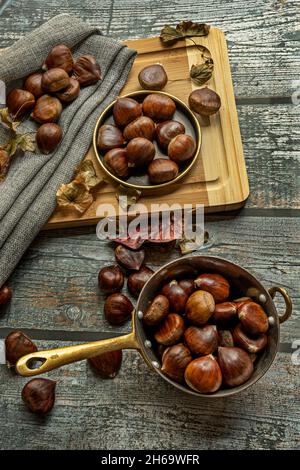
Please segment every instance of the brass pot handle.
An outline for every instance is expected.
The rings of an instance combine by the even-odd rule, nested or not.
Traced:
[[[124,349],[139,349],[139,345],[136,338],[134,329],[130,334],[104,340],[72,346],[58,348],[51,350],[40,351],[21,357],[16,365],[16,370],[18,374],[29,377],[41,374],[62,366],[82,360],[90,358],[109,351]]]
[[[285,322],[291,316],[292,312],[293,306],[291,298],[287,292],[284,288],[278,286],[274,286],[269,289],[269,293],[273,300],[276,294],[276,293],[280,293],[284,299],[286,307],[284,314],[280,315],[278,315],[280,324]]]

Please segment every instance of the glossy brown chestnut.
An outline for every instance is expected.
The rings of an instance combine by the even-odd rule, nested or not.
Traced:
[[[70,78],[65,70],[64,70],[60,68],[52,68],[43,74],[42,79],[42,88],[47,92],[51,93],[55,93],[69,86],[70,84]]]
[[[193,324],[198,325],[204,325],[209,319],[212,315],[215,308],[215,304],[213,296],[209,292],[198,290],[191,295],[188,299],[185,310],[187,317]]]
[[[100,67],[96,60],[94,56],[90,54],[79,57],[76,61],[73,68],[75,77],[78,81],[81,86],[88,86],[94,84],[100,80],[101,80],[101,72]]]
[[[11,333],[6,337],[5,342],[6,359],[11,365],[15,365],[18,360],[23,356],[37,351],[37,347],[27,335],[20,331],[16,331]]]
[[[104,124],[99,128],[97,140],[97,144],[98,148],[102,151],[106,151],[110,150],[114,148],[118,148],[123,146],[125,142],[122,133],[116,126],[108,124]]]
[[[64,89],[56,94],[57,98],[61,101],[65,103],[68,103],[75,100],[78,96],[80,92],[80,85],[78,81],[74,77],[73,79],[71,76],[69,85]]]
[[[6,102],[9,111],[14,118],[15,119],[20,118],[35,106],[35,98],[33,94],[28,91],[19,89],[14,89],[8,94]]]
[[[163,66],[159,64],[154,64],[144,68],[139,72],[138,79],[140,84],[142,88],[146,89],[159,91],[163,89],[167,83],[168,79],[167,75]]]
[[[44,378],[36,378],[29,381],[24,387],[22,391],[22,398],[26,405],[33,413],[42,414],[46,414],[51,411],[54,405],[55,401],[55,394],[56,382],[52,380]]]
[[[181,343],[172,346],[167,348],[164,352],[162,356],[162,364],[161,371],[173,380],[180,383],[184,383],[184,373],[187,366],[192,360],[191,354],[189,350],[186,346]]]
[[[63,44],[59,44],[52,48],[47,57],[43,65],[43,70],[46,70],[54,68],[60,68],[69,73],[73,70],[73,59],[71,51],[67,46]]]
[[[104,267],[99,271],[98,278],[98,283],[100,290],[106,294],[110,294],[118,292],[123,288],[124,282],[124,275],[122,271],[119,266],[114,265],[112,266],[108,266]]]
[[[114,293],[109,295],[105,301],[104,306],[104,311],[105,317],[108,322],[113,325],[120,325],[126,322],[131,316],[133,310],[133,306],[131,302],[124,294],[118,293]]]
[[[144,323],[150,326],[157,325],[163,321],[167,316],[169,312],[169,300],[163,295],[157,295],[153,300],[143,315],[143,319]]]
[[[89,364],[91,365],[93,369],[101,378],[106,379],[112,379],[116,377],[120,369],[122,361],[122,350],[118,350],[114,351],[110,351],[94,357],[88,359]]]
[[[259,335],[263,334],[267,332],[269,327],[268,318],[262,307],[258,304],[254,302],[247,302],[242,305],[238,310],[238,316],[244,330],[251,335]]]
[[[120,265],[126,269],[138,271],[141,267],[144,261],[145,257],[145,252],[143,249],[135,250],[131,250],[122,245],[118,245],[115,250],[115,257],[117,261]]]
[[[48,154],[54,151],[59,144],[62,138],[62,130],[60,126],[54,123],[47,123],[40,126],[37,131],[36,136],[36,142],[40,151],[44,154]]]
[[[194,139],[189,135],[183,134],[179,134],[173,138],[170,142],[168,146],[168,155],[170,159],[178,164],[185,163],[183,162],[190,160],[194,156],[196,148],[196,143]]]
[[[186,329],[184,335],[184,341],[187,346],[195,355],[199,356],[212,354],[217,349],[218,345],[218,334],[217,329],[215,325],[207,325],[202,327],[196,327],[192,326]]]
[[[233,347],[234,345],[233,337],[231,331],[229,330],[218,330],[218,342],[219,346],[224,347]]]
[[[176,108],[175,102],[169,97],[165,95],[159,94],[150,94],[144,99],[142,107],[144,114],[149,117],[155,121],[163,121],[170,120],[175,112]]]
[[[129,142],[127,146],[127,155],[128,163],[130,167],[136,167],[138,168],[149,165],[153,159],[155,155],[155,148],[152,142],[144,138],[140,137],[136,137]]]
[[[224,382],[227,386],[232,387],[238,386],[244,383],[249,379],[253,372],[253,365],[252,361],[247,353],[243,350],[239,348],[235,347],[218,347],[218,360],[222,373]]]
[[[180,134],[184,134],[185,132],[185,126],[180,122],[174,120],[170,120],[168,121],[162,122],[157,125],[156,130],[156,139],[160,148],[163,150],[167,150],[169,144],[174,137]]]
[[[12,296],[12,290],[9,286],[5,285],[3,285],[0,289],[0,305],[3,305],[7,303],[11,300]]]
[[[134,120],[142,115],[142,107],[140,103],[133,99],[124,97],[125,98],[119,97],[116,101],[113,108],[113,114],[114,120],[117,126],[124,127]]]
[[[221,105],[221,101],[219,95],[214,91],[206,87],[205,88],[197,89],[192,92],[189,97],[189,105],[192,110],[197,113],[201,115],[208,116],[215,114],[219,110]]]
[[[237,319],[237,307],[235,303],[233,302],[227,302],[229,301],[221,303],[215,305],[215,310],[213,314],[212,319],[217,325],[225,325],[230,324],[233,320]]]
[[[145,116],[141,116],[136,119],[128,124],[125,128],[123,134],[125,140],[129,141],[135,138],[140,137],[153,141],[155,133],[155,125],[152,119]]]
[[[156,341],[160,344],[162,344],[166,346],[170,346],[175,344],[179,341],[182,336],[184,332],[184,327],[185,327],[183,318],[179,315],[175,313],[171,313],[167,315],[167,316],[159,326],[154,336]]]
[[[193,293],[195,289],[194,284],[194,280],[192,279],[182,279],[178,281],[179,286],[183,289],[188,297]]]
[[[173,312],[184,312],[185,307],[188,299],[188,296],[185,291],[178,283],[175,279],[169,283],[165,285],[162,289],[161,293],[168,298],[168,299],[170,303],[170,310]]]
[[[209,274],[202,274],[197,277],[195,281],[195,288],[210,292],[214,298],[216,304],[224,302],[228,299],[230,291],[230,287],[228,282],[222,275],[218,274],[213,274],[207,273]]]
[[[178,174],[179,170],[178,165],[174,162],[170,160],[161,158],[157,158],[152,161],[148,167],[148,172],[149,178],[151,183],[158,184],[164,183],[173,180]]]
[[[58,99],[54,97],[47,95],[43,95],[38,99],[32,112],[31,117],[36,121],[42,124],[50,122],[56,122],[59,118],[61,114],[62,110],[62,105]]]
[[[185,380],[188,386],[194,390],[203,393],[212,393],[217,391],[220,387],[222,383],[222,376],[220,368],[217,361],[213,355],[206,355],[198,358],[189,363],[185,371]]]
[[[243,330],[241,324],[238,324],[233,330],[232,332],[234,343],[237,346],[245,350],[249,353],[257,353],[263,350],[267,346],[268,339],[266,334],[262,334],[254,338],[246,334]]]
[[[43,95],[44,92],[42,86],[42,73],[36,73],[29,75],[26,79],[24,85],[24,89],[31,93],[36,97],[34,98],[38,98]]]
[[[115,148],[108,151],[104,156],[103,160],[106,166],[117,176],[121,178],[126,179],[129,175],[129,171],[127,155],[127,150],[120,148]]]
[[[236,305],[237,309],[238,309],[245,303],[250,302],[253,300],[249,297],[242,297],[238,299],[236,299],[233,301]]]
[[[154,272],[153,270],[145,266],[142,266],[140,270],[129,275],[127,283],[128,289],[131,294],[135,297],[137,298],[139,295],[143,287],[153,274]]]

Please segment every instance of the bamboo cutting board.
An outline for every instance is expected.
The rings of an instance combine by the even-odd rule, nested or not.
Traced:
[[[216,28],[211,28],[208,37],[192,38],[199,45],[209,50],[215,66],[212,79],[206,84],[220,95],[222,104],[220,112],[210,118],[210,126],[202,127],[202,144],[200,156],[189,174],[177,184],[168,188],[168,193],[143,196],[138,200],[149,208],[152,203],[204,204],[206,212],[217,212],[237,209],[243,206],[249,194],[249,187],[244,158],[229,62],[226,42],[224,33]],[[137,76],[140,70],[146,66],[155,63],[161,63],[165,68],[169,78],[169,82],[164,90],[176,96],[187,103],[190,92],[197,87],[192,82],[189,76],[189,70],[192,64],[201,62],[201,53],[190,40],[181,40],[172,47],[164,47],[158,37],[144,39],[124,41],[126,45],[137,50],[138,54],[133,66],[126,84],[120,94],[126,94],[140,89]],[[99,220],[96,216],[96,209],[99,204],[112,204],[117,208],[118,202],[116,196],[117,186],[113,183],[106,183],[100,185],[95,194],[95,201],[82,216],[75,212],[57,208],[44,228],[46,229],[94,224]],[[92,159],[99,175],[101,175],[101,169],[91,147],[86,157]]]

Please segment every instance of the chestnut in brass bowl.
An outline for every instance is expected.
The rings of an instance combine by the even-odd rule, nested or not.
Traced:
[[[153,274],[144,286],[139,296],[133,316],[133,329],[131,333],[109,339],[46,351],[40,351],[26,355],[17,362],[16,369],[20,375],[29,376],[37,375],[67,364],[96,356],[104,352],[123,349],[138,349],[145,361],[161,378],[180,390],[191,395],[213,399],[234,395],[246,389],[262,378],[273,362],[279,346],[280,324],[287,320],[292,312],[292,302],[287,292],[281,287],[273,287],[266,289],[258,279],[242,267],[227,260],[216,257],[195,255],[183,257],[170,262],[162,267]],[[243,384],[232,388],[222,388],[211,394],[198,393],[187,386],[176,382],[166,376],[161,369],[161,360],[152,346],[152,336],[143,319],[144,314],[147,310],[151,301],[159,294],[163,285],[175,279],[185,279],[189,277],[195,277],[202,273],[217,273],[223,275],[229,281],[231,288],[231,295],[237,298],[246,296],[251,298],[262,306],[268,317],[269,324],[268,339],[268,344],[254,364],[254,371],[250,378]],[[278,313],[272,298],[279,292],[284,300],[286,308],[282,316]]]
[[[196,143],[196,150],[194,156],[189,160],[180,165],[178,174],[174,179],[160,184],[152,184],[145,169],[138,171],[134,171],[127,179],[122,179],[111,172],[104,162],[104,158],[105,152],[99,150],[97,143],[97,139],[99,128],[105,124],[114,124],[113,115],[113,109],[115,101],[108,105],[101,114],[96,124],[93,136],[93,146],[95,154],[103,171],[115,182],[129,188],[145,191],[153,191],[175,184],[189,172],[195,163],[200,154],[201,142],[201,130],[199,122],[193,113],[185,103],[176,97],[168,93],[159,91],[147,90],[141,90],[121,96],[132,98],[141,103],[149,94],[159,94],[170,97],[176,103],[176,110],[172,119],[181,122],[185,127],[185,133],[192,136]],[[167,158],[167,156],[154,141],[156,152],[155,159],[162,158]]]

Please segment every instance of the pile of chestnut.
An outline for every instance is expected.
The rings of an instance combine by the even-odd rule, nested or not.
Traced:
[[[236,387],[246,382],[252,375],[254,368],[253,364],[259,354],[266,346],[268,342],[267,334],[269,327],[268,317],[262,307],[250,298],[246,297],[230,301],[230,284],[222,275],[215,273],[202,273],[195,279],[189,279],[173,280],[162,287],[160,291],[143,314],[143,321],[151,338],[153,337],[158,355],[161,359],[161,371],[176,382],[186,384],[195,391],[205,394],[211,394],[223,387]]]
[[[62,130],[60,126],[56,124],[63,110],[63,106],[73,101],[78,97],[81,87],[92,85],[101,79],[101,75],[100,68],[94,56],[90,55],[85,55],[81,56],[75,61],[73,58],[71,50],[65,44],[60,44],[52,48],[42,66],[42,70],[32,74],[27,77],[24,82],[23,89],[12,89],[7,97],[7,107],[13,119],[17,121],[23,118],[27,113],[31,112],[30,117],[42,126],[37,129],[36,140],[37,144],[40,151],[45,154],[53,152],[60,142],[62,137]]]
[[[176,104],[168,95],[156,93],[149,93],[141,103],[129,97],[121,97],[116,100],[113,109],[114,124],[104,124],[99,129],[97,141],[97,146],[104,155],[104,163],[115,176],[125,180],[131,175],[134,169],[147,173],[151,184],[160,184],[173,180],[179,174],[179,166],[190,160],[195,155],[196,143],[192,136],[185,134],[185,127],[182,123],[172,119],[176,109]],[[154,139],[165,156],[156,158],[156,149],[153,143]]]

